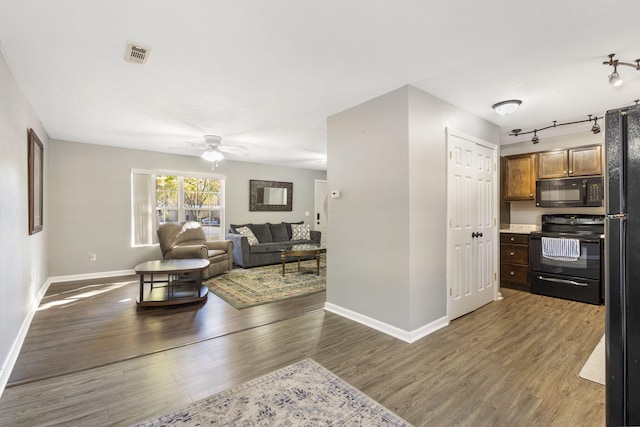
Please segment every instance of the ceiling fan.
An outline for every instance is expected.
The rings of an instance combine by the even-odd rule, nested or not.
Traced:
[[[204,142],[191,142],[187,141],[187,143],[193,147],[204,150],[201,156],[204,159],[216,163],[224,158],[223,153],[234,153],[243,154],[247,152],[247,147],[240,145],[226,145],[222,144],[222,137],[215,135],[203,135]]]

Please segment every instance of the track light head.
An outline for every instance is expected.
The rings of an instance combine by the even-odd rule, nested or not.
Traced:
[[[603,62],[603,65],[613,66],[613,70],[612,74],[608,76],[609,82],[612,86],[617,87],[623,84],[624,80],[622,79],[617,71],[617,67],[622,65],[632,67],[640,72],[640,59],[636,59],[635,62],[636,63],[622,62],[617,59],[614,59],[615,54],[608,54],[608,60]]]
[[[601,129],[597,122],[597,116],[594,120],[594,124],[591,129],[591,130],[593,134],[597,134],[601,132]]]
[[[614,71],[611,75],[607,76],[609,77],[609,84],[610,84],[615,87],[618,87],[622,85],[624,81],[619,75],[616,67],[614,67]]]
[[[537,130],[534,130],[534,134],[531,141],[532,141],[533,144],[538,144],[539,142],[539,137],[537,135]]]

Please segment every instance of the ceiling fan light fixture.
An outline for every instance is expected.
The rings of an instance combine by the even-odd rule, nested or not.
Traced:
[[[222,153],[216,150],[210,149],[212,150],[207,150],[202,153],[201,156],[204,159],[208,161],[215,162],[225,159]]]
[[[507,115],[511,114],[517,110],[522,103],[522,100],[513,99],[511,100],[507,100],[496,103],[492,107],[496,112],[497,114],[502,115]]]

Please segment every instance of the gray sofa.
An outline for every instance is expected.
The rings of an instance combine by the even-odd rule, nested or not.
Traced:
[[[266,265],[281,263],[281,250],[296,244],[320,244],[321,231],[310,230],[310,239],[306,240],[291,240],[292,236],[291,224],[302,224],[305,222],[301,221],[296,223],[289,223],[283,222],[279,224],[264,223],[262,224],[231,224],[229,232],[224,238],[233,242],[233,262],[239,266],[245,268]],[[247,237],[237,232],[237,229],[245,226],[249,228],[259,241],[251,246]]]

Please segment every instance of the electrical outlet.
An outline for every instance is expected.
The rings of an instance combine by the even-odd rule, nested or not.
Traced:
[[[90,253],[90,261],[94,262],[94,260],[95,262],[97,258],[95,253]]]

